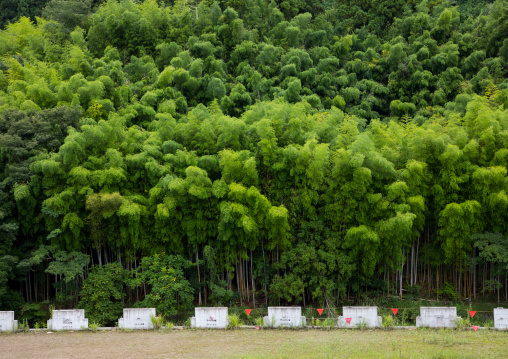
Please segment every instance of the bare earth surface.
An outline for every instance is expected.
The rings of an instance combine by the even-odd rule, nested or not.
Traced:
[[[119,358],[123,359],[134,358],[302,358],[380,358],[508,358],[508,332],[489,331],[417,330],[390,331],[374,330],[336,330],[332,331],[312,330],[250,330],[222,331],[174,330],[169,331],[97,332],[64,332],[54,333],[38,332],[11,334],[0,334],[0,358],[34,358],[38,359],[51,358]]]

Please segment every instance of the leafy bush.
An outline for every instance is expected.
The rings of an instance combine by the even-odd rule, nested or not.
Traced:
[[[28,332],[29,330],[29,325],[27,320],[25,319],[21,321],[18,326],[18,331],[24,332]]]
[[[335,319],[329,318],[328,318],[324,320],[322,324],[323,329],[328,329],[326,330],[332,329],[336,327],[336,324]]]
[[[123,288],[125,280],[125,271],[117,262],[102,266],[94,266],[88,276],[85,280],[80,295],[80,300],[77,307],[85,309],[86,315],[91,322],[98,322],[111,325],[121,316],[123,308],[122,300],[124,296]]]
[[[240,317],[236,314],[231,314],[233,315],[228,315],[228,320],[227,329],[236,329],[240,327],[241,323]]]
[[[150,315],[150,321],[154,330],[156,330],[161,329],[164,324],[164,317],[162,316],[156,316]]]
[[[388,316],[383,316],[383,328],[389,328],[393,327],[395,321],[393,317],[394,316],[386,315]]]
[[[131,273],[131,278],[129,282],[132,287],[139,287],[145,282],[149,289],[147,294],[144,300],[137,303],[136,305],[142,307],[155,307],[158,313],[165,317],[169,317],[176,314],[181,310],[187,309],[192,307],[192,303],[194,290],[187,279],[185,279],[183,269],[191,267],[191,262],[179,256],[175,256],[162,254],[157,254],[152,256],[143,258],[139,267]]]
[[[471,323],[470,318],[466,318],[466,319],[460,317],[455,320],[457,328],[457,329],[462,330],[468,329],[471,327]]]
[[[93,321],[89,326],[89,330],[95,333],[101,325],[101,324],[95,321]]]
[[[51,316],[50,306],[48,301],[37,303],[28,303],[23,306],[21,312],[21,317],[23,321],[27,321],[28,324],[34,325],[38,322],[46,323]]]

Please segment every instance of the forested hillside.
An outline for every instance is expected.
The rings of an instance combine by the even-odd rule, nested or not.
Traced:
[[[2,12],[4,27],[0,34],[0,310],[16,310],[33,322],[46,315],[48,305],[86,308],[87,317],[105,324],[118,319],[124,306],[156,307],[167,316],[194,305],[247,303],[252,306],[283,303],[337,305],[350,298],[359,301],[368,296],[408,294],[436,299],[508,299],[508,256],[508,1],[457,1],[244,0],[107,1],[50,0],[30,3],[29,12]]]

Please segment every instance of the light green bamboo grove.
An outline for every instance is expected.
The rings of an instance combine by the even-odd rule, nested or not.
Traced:
[[[157,307],[159,312],[170,316],[189,306],[234,303],[254,305],[281,303],[337,303],[367,295],[402,295],[406,289],[424,296],[454,299],[495,295],[498,300],[507,298],[508,245],[507,208],[508,115],[507,46],[501,22],[508,10],[506,1],[496,1],[488,15],[468,16],[473,9],[452,7],[448,2],[391,5],[404,13],[370,13],[363,21],[360,12],[341,18],[348,2],[313,2],[308,8],[288,7],[278,2],[249,1],[249,8],[267,20],[257,25],[249,10],[234,2],[200,1],[196,10],[182,0],[168,7],[151,2],[109,1],[71,25],[57,17],[38,18],[36,24],[24,17],[0,30],[0,308],[20,310],[25,317],[35,322],[48,304],[84,307],[91,320],[113,323],[126,305]],[[386,35],[375,30],[381,20],[393,23]]]

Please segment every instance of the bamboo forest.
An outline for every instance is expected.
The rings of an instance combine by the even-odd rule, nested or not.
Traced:
[[[174,0],[66,0],[6,1],[0,7],[0,310],[13,310],[31,323],[49,315],[48,308],[84,308],[88,317],[104,324],[118,320],[124,307],[153,307],[168,318],[195,306],[338,305],[389,296],[453,300],[507,302],[508,298],[508,1],[460,0]]]

